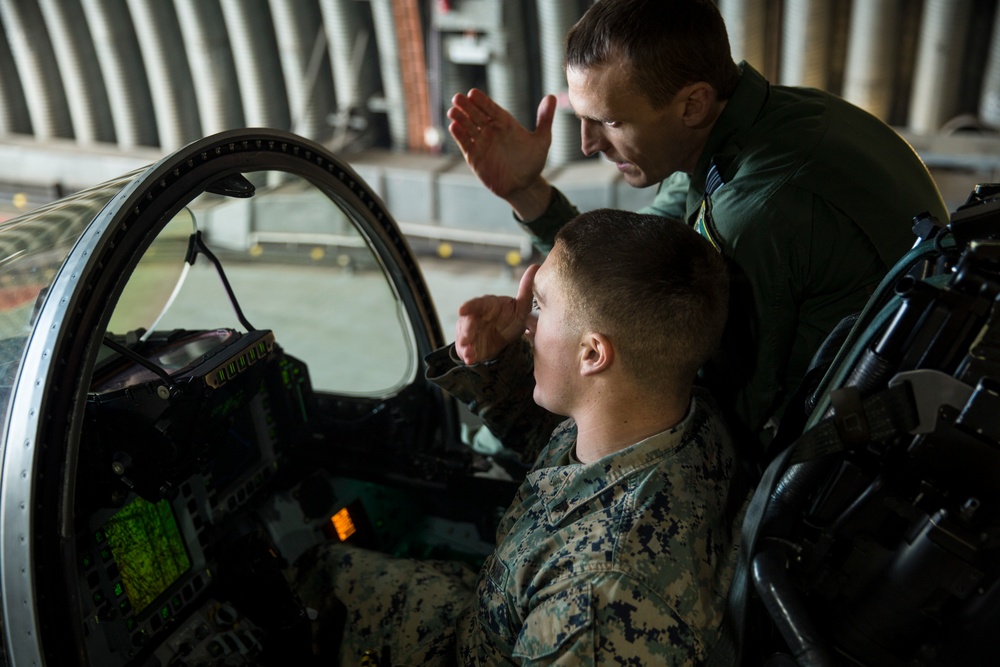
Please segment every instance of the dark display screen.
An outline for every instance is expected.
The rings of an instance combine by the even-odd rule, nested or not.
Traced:
[[[236,333],[228,328],[192,333],[181,339],[165,344],[154,352],[143,354],[147,359],[171,375],[210,355],[215,350],[235,339]],[[91,391],[100,394],[115,392],[127,387],[132,387],[142,383],[155,380],[157,376],[150,370],[140,365],[127,361],[122,367],[118,367],[111,375],[96,380]]]
[[[243,482],[248,473],[262,458],[255,414],[267,399],[262,388],[261,393],[264,397],[255,398],[250,404],[243,406],[234,414],[224,442],[218,448],[208,462],[206,470],[208,474],[208,488],[221,495],[226,495]]]
[[[124,587],[135,613],[139,614],[191,568],[191,562],[169,502],[162,500],[154,504],[137,497],[113,516],[104,526],[104,531],[118,567]]]

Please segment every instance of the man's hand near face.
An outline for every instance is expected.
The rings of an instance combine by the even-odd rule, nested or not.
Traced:
[[[525,271],[520,282],[517,297],[487,295],[465,302],[458,310],[459,318],[456,325],[455,350],[466,365],[495,359],[505,347],[523,335],[531,315],[532,305],[532,284],[539,265],[531,265]]]

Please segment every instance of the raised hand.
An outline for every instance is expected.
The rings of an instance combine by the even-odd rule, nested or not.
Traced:
[[[458,309],[459,318],[456,325],[455,348],[460,358],[468,365],[493,359],[508,345],[519,338],[525,332],[532,309],[532,284],[539,265],[530,265],[522,276],[516,297],[487,295],[466,302]]]
[[[551,142],[551,132],[556,103],[554,95],[544,97],[537,110],[536,128],[533,133],[520,125],[514,117],[481,90],[473,89],[467,94],[456,94],[447,115],[450,120],[449,131],[458,144],[470,168],[488,189],[508,202],[523,219],[530,220],[543,213],[551,195],[550,185],[541,177]]]

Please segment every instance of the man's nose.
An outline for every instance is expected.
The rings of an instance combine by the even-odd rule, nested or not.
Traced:
[[[593,121],[585,119],[581,119],[581,149],[585,156],[590,156],[604,150],[603,141],[603,136],[598,124]]]

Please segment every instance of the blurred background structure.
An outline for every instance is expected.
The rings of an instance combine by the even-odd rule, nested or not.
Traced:
[[[560,95],[548,176],[582,208],[642,206],[654,192],[629,188],[609,164],[580,155],[578,125],[566,101],[562,61],[564,33],[589,5],[589,0],[0,0],[0,196],[7,209],[21,209],[143,166],[193,140],[228,128],[263,126],[290,130],[328,146],[346,158],[383,198],[407,234],[446,255],[462,247],[489,248],[514,261],[528,250],[505,205],[485,191],[470,173],[447,132],[445,113],[453,93],[481,86],[531,128],[543,93]],[[735,60],[745,59],[774,82],[828,89],[871,111],[905,135],[933,170],[951,209],[963,201],[973,183],[1000,180],[1000,19],[996,0],[717,0],[728,24]]]

